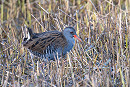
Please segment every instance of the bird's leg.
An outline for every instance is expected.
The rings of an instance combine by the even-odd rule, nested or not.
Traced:
[[[34,56],[31,52],[30,54],[33,66],[32,69],[33,67],[33,74],[35,70],[34,61],[33,60]]]
[[[43,69],[46,69],[47,68],[47,64],[50,62],[46,59],[48,58],[43,57],[42,60],[43,58],[42,62],[43,61],[42,65],[41,65]]]

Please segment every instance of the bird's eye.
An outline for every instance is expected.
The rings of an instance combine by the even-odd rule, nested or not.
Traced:
[[[74,32],[69,32],[72,34]]]

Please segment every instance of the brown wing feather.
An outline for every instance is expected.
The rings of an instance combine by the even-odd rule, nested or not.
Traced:
[[[53,46],[56,50],[58,47],[63,47],[67,45],[67,43],[66,39],[62,33],[57,31],[58,32],[54,31],[56,32],[52,31],[53,32],[48,32],[41,34],[38,35],[38,34],[34,37],[36,38],[32,38],[22,45],[25,47],[33,51],[35,51],[39,53],[43,54],[43,51],[47,49],[48,46],[53,45]]]

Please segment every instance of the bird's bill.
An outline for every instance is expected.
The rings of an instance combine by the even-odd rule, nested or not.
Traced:
[[[73,35],[74,37],[75,38],[82,42],[82,41],[77,35]]]

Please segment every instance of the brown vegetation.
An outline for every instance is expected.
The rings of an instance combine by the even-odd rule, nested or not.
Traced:
[[[128,87],[130,83],[129,78],[129,67],[130,55],[129,57],[130,52],[129,39],[130,35],[129,30],[129,9],[129,0],[1,0],[0,3],[0,86],[6,87],[7,86],[12,87],[10,86],[34,87],[32,86],[43,87],[78,87],[108,87],[112,86],[117,87]],[[35,57],[33,60],[34,64],[32,62],[31,57],[27,49],[23,48],[22,43],[23,34],[22,33],[22,28],[26,25],[32,28],[34,32],[42,32],[50,30],[57,30],[61,31],[64,27],[69,26],[73,26],[77,31],[77,33],[81,39],[82,38],[83,42],[76,42],[75,46],[71,52],[67,54],[67,58],[62,60],[52,61],[48,62],[45,68],[44,62],[39,58]]]

